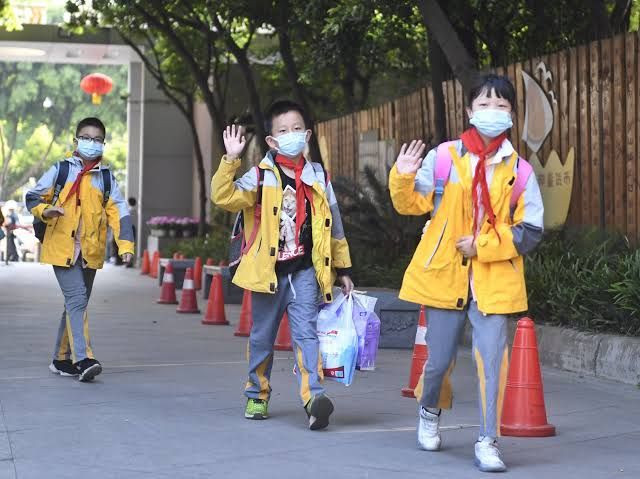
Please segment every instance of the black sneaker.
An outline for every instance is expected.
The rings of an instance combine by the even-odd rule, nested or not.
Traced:
[[[52,373],[61,375],[62,376],[78,376],[80,373],[74,366],[71,360],[67,359],[68,360],[53,360],[51,364],[49,365],[49,369]]]
[[[102,366],[96,359],[86,358],[74,364],[74,366],[78,372],[79,376],[79,381],[83,382],[87,382],[91,381],[98,375],[102,372]]]
[[[329,425],[329,417],[335,408],[329,398],[323,394],[319,394],[314,396],[305,407],[305,410],[309,419],[309,429],[314,430],[324,429]]]

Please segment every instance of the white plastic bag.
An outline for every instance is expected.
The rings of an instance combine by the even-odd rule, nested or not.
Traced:
[[[353,300],[352,296],[337,295],[331,304],[326,305],[319,313],[317,327],[323,371],[325,378],[335,380],[347,386],[352,383],[355,369],[358,351],[358,337],[353,320]]]

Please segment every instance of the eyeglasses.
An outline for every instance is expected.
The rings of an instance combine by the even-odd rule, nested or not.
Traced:
[[[100,137],[93,138],[88,136],[80,136],[75,139],[78,141],[82,140],[83,141],[92,142],[98,144],[105,144],[105,142],[104,138]]]

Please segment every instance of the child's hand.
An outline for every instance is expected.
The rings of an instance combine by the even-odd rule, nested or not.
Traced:
[[[227,127],[225,131],[223,131],[223,137],[228,159],[234,159],[238,158],[244,149],[246,142],[245,138],[242,134],[243,130],[240,126],[232,125]]]
[[[338,278],[340,282],[342,285],[341,289],[343,294],[346,296],[350,295],[353,292],[354,288],[354,284],[349,276],[342,276]]]
[[[477,255],[477,251],[475,241],[473,236],[463,236],[457,240],[456,245],[457,250],[466,258],[472,258]]]
[[[64,216],[65,213],[63,208],[58,206],[54,206],[46,209],[43,211],[42,216],[46,218],[52,218],[57,217]]]
[[[402,146],[396,162],[396,168],[400,174],[415,174],[421,166],[423,155],[426,145],[420,140],[413,140],[410,144],[408,148],[406,142]]]

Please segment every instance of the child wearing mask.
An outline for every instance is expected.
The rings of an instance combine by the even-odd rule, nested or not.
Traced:
[[[426,337],[429,356],[415,391],[419,404],[418,444],[423,450],[438,451],[441,445],[439,423],[442,409],[450,409],[452,405],[452,390],[449,377],[454,367],[458,343],[467,316],[473,331],[472,355],[477,368],[480,420],[480,434],[475,446],[475,462],[480,471],[498,472],[507,470],[496,443],[500,432],[500,417],[508,364],[507,315],[528,310],[523,256],[533,250],[541,239],[543,231],[543,204],[536,176],[516,152],[507,135],[511,125],[516,92],[507,77],[493,75],[481,76],[470,92],[467,113],[471,126],[458,140],[442,144],[422,158],[425,146],[420,140],[403,145],[389,179],[392,202],[399,214],[432,216],[404,277],[399,298],[426,306],[428,326]]]
[[[241,163],[239,158],[247,142],[240,128],[235,126],[227,127],[223,134],[226,152],[212,181],[212,202],[231,212],[243,211],[245,239],[248,243],[232,282],[252,292],[253,320],[248,349],[249,371],[245,392],[247,399],[245,417],[249,419],[267,419],[271,389],[270,380],[275,339],[284,312],[288,314],[297,369],[298,391],[311,430],[324,429],[329,423],[329,417],[334,408],[322,385],[323,376],[319,354],[319,342],[316,329],[320,303],[333,301],[332,287],[337,276],[346,295],[353,290],[350,255],[333,189],[321,164],[308,161],[303,154],[312,133],[306,126],[304,111],[298,104],[287,100],[275,102],[266,112],[266,142],[271,149],[260,163],[234,182],[234,176]]]
[[[39,180],[36,186],[25,194],[27,207],[36,218],[47,225],[42,246],[41,262],[53,265],[54,272],[64,297],[65,308],[60,322],[53,360],[49,367],[52,372],[64,376],[77,376],[82,383],[92,381],[102,370],[101,364],[95,359],[89,335],[87,307],[97,269],[102,269],[107,239],[107,226],[112,227],[122,259],[127,263],[133,260],[134,242],[131,220],[127,203],[120,191],[115,178],[106,166],[101,164],[106,133],[105,125],[97,118],[85,118],[78,123],[74,140],[75,150],[71,157],[51,167]],[[55,191],[63,179],[61,190]]]

